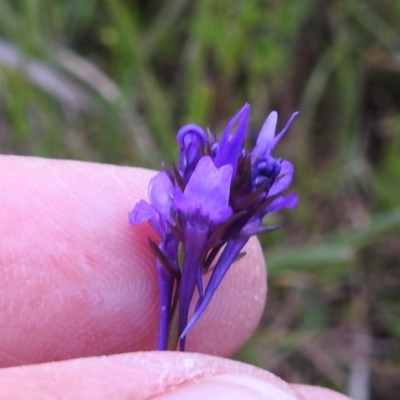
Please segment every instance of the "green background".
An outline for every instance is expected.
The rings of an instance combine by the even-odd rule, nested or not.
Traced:
[[[301,113],[277,150],[278,155],[292,160],[296,164],[295,188],[301,201],[297,210],[270,217],[270,223],[284,223],[284,229],[261,237],[269,268],[269,292],[267,306],[260,325],[252,338],[235,357],[268,369],[290,381],[325,385],[351,394],[355,400],[380,399],[397,399],[400,388],[400,60],[400,1],[396,0],[288,0],[204,1],[172,0],[168,1],[78,0],[0,0],[0,148],[2,153],[74,159],[159,168],[161,160],[172,162],[176,156],[175,134],[181,125],[193,121],[219,134],[232,115],[247,101],[252,105],[250,145],[270,110],[278,109],[280,128],[295,109]]]

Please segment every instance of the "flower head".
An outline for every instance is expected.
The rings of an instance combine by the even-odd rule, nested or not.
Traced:
[[[160,294],[159,349],[175,349],[179,340],[180,348],[184,350],[186,336],[205,310],[226,273],[239,254],[250,237],[277,228],[262,225],[263,218],[268,214],[284,208],[294,208],[297,204],[297,196],[293,193],[285,196],[283,192],[287,190],[293,178],[294,166],[288,161],[272,157],[272,151],[289,127],[297,113],[293,114],[283,130],[276,136],[277,112],[272,112],[264,123],[252,152],[248,153],[243,149],[248,122],[250,107],[247,103],[230,121],[219,140],[193,123],[178,130],[177,139],[180,149],[178,164],[157,174],[149,184],[149,203],[141,200],[128,215],[133,226],[147,220],[160,237],[160,243],[149,242],[156,254],[156,259]],[[193,315],[189,318],[189,306],[196,290],[199,296]],[[207,285],[203,286],[203,274],[212,269],[212,273]]]

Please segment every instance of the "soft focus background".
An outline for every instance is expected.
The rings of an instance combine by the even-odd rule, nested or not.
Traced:
[[[271,217],[269,222],[285,224],[283,229],[262,238],[269,267],[269,298],[262,321],[253,338],[235,357],[268,369],[290,381],[325,385],[348,393],[356,400],[399,399],[400,389],[400,0],[249,0],[243,1],[129,0],[0,0],[0,148],[2,153],[86,160],[158,168],[162,159],[169,162],[176,156],[175,133],[182,124],[193,121],[219,133],[232,115],[247,101],[252,105],[251,127],[253,140],[270,109],[279,110],[280,128],[295,109],[302,113],[278,149],[279,155],[294,161],[297,167],[295,186],[301,200],[298,210]]]

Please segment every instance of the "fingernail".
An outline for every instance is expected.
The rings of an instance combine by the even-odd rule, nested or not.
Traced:
[[[198,381],[194,381],[174,388],[170,388],[167,392],[154,398],[160,400],[166,400],[170,399],[177,400],[182,399],[189,400],[204,399],[208,400],[221,399],[226,399],[235,400],[239,399],[256,400],[298,400],[297,397],[278,387],[266,381],[249,376],[233,374],[223,374]]]

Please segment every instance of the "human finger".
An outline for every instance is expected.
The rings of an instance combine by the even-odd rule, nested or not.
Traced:
[[[146,223],[133,228],[128,222],[127,214],[136,202],[147,197],[147,184],[154,173],[142,169],[68,161],[2,156],[0,160],[0,305],[0,366],[8,366],[131,351],[155,349],[158,312],[158,298],[154,257],[149,248],[147,238],[153,235]],[[266,289],[265,267],[258,241],[252,240],[246,248],[247,256],[233,265],[198,324],[188,337],[187,349],[220,355],[230,355],[248,338],[258,321],[264,305]]]
[[[71,399],[99,400],[112,398],[125,399],[189,399],[247,399],[292,400],[301,399],[291,386],[269,372],[235,361],[200,354],[172,352],[143,352],[103,357],[79,359],[46,364],[9,368],[0,370],[0,392],[5,398],[20,399]],[[326,400],[335,400],[333,397]]]

